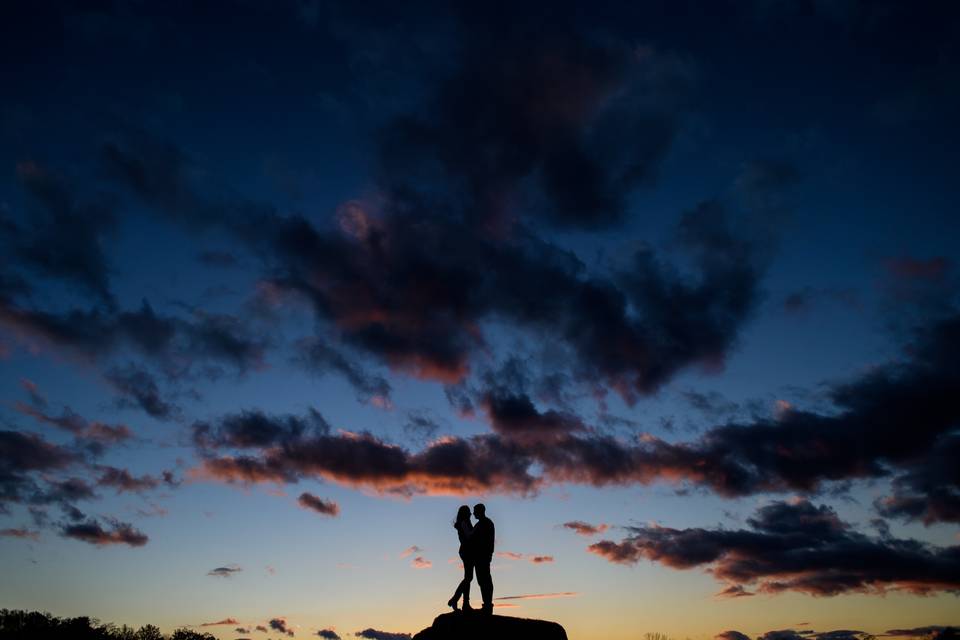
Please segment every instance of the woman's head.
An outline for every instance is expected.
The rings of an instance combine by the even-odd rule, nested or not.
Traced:
[[[463,504],[458,510],[456,520],[458,523],[469,519],[471,514],[471,510],[469,506]]]

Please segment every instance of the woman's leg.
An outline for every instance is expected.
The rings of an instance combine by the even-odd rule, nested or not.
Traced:
[[[462,594],[464,600],[464,605],[469,606],[469,594],[470,586],[473,576],[473,564],[469,557],[465,554],[460,554],[464,570],[464,577],[458,585],[453,597],[448,601],[448,605],[454,608]]]
[[[463,608],[469,608],[470,604],[470,586],[473,578],[474,566],[472,559],[468,557],[463,559],[464,573],[464,577],[461,583],[462,587],[463,601]]]

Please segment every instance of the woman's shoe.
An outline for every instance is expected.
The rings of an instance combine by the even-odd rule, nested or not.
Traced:
[[[462,610],[465,611],[472,611],[472,608],[468,599],[464,599],[462,606]]]
[[[457,611],[457,602],[458,598],[454,597],[449,600],[447,604],[455,611]]]

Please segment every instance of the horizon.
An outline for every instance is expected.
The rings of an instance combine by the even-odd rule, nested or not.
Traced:
[[[960,304],[957,127],[960,12],[952,3],[845,2],[445,3],[348,3],[287,0],[272,3],[44,2],[0,6],[0,59],[6,98],[0,109],[0,568],[0,607],[163,629],[189,627],[225,638],[416,633],[445,611],[462,573],[453,521],[459,505],[483,502],[495,525],[494,613],[556,621],[576,640],[662,633],[675,640],[744,640],[861,640],[866,634],[924,638],[930,627],[960,626]]]

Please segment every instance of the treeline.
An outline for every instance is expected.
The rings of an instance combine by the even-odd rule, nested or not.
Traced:
[[[0,609],[0,640],[173,640],[216,640],[212,634],[199,632],[186,628],[178,629],[168,636],[161,633],[158,627],[151,625],[145,625],[137,629],[125,625],[119,626],[109,623],[103,624],[97,619],[88,617],[60,618],[47,613]]]

